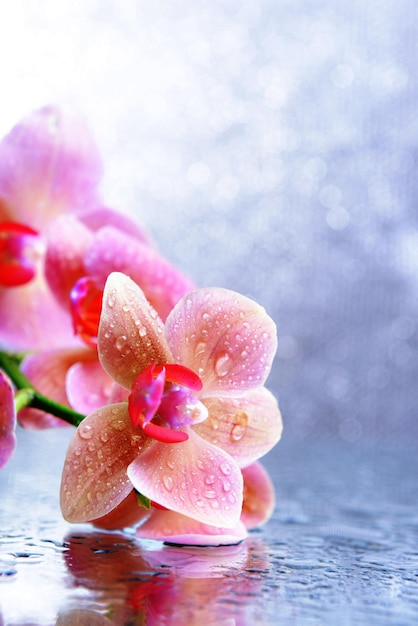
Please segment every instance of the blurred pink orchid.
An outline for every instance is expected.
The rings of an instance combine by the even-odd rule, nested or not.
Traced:
[[[0,469],[3,468],[10,459],[16,447],[16,437],[15,433],[16,423],[16,417],[14,401],[14,392],[11,383],[0,370]]]
[[[101,176],[101,162],[95,145],[82,119],[73,112],[51,106],[35,111],[15,126],[0,144],[0,306],[2,313],[0,328],[0,343],[5,347],[15,350],[35,349],[43,346],[45,339],[45,318],[48,319],[48,346],[68,345],[72,342],[71,329],[67,317],[57,304],[48,287],[43,276],[44,234],[46,227],[61,213],[85,211],[98,204],[97,186]],[[22,311],[22,315],[16,316],[17,310]]]
[[[135,490],[157,505],[198,522],[201,532],[205,525],[219,529],[232,529],[232,534],[243,534],[240,520],[243,503],[243,477],[241,469],[250,465],[273,447],[280,437],[282,426],[280,413],[275,398],[263,385],[269,373],[276,348],[276,330],[273,322],[258,304],[239,294],[223,289],[201,289],[184,296],[169,314],[164,324],[139,287],[127,276],[118,272],[110,274],[105,286],[98,340],[99,359],[103,367],[116,383],[130,392],[129,401],[108,405],[90,414],[79,426],[68,449],[61,485],[61,507],[65,518],[72,522],[94,521],[112,512]]]

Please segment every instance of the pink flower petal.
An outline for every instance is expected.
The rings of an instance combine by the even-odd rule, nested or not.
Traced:
[[[93,238],[92,232],[73,215],[62,215],[52,222],[47,231],[48,240],[45,261],[45,275],[50,288],[61,305],[68,311],[70,306],[70,292],[77,280],[86,274],[84,263],[84,254]]]
[[[163,364],[167,362],[172,362],[172,357],[163,335],[163,325],[157,314],[148,302],[140,288],[126,275],[114,272],[108,277],[105,287],[103,299],[103,305],[98,338],[98,348],[99,358],[104,368],[115,381],[126,389],[130,388],[138,374],[142,371],[151,363]]]
[[[274,486],[268,473],[265,469],[259,462],[255,462],[242,470],[244,481],[244,500],[241,518],[247,529],[253,529],[259,527],[268,521],[274,511],[275,503],[275,493]]]
[[[115,530],[137,525],[141,521],[150,516],[150,511],[144,507],[139,505],[134,490],[131,490],[128,496],[115,508],[106,515],[98,519],[91,521],[96,527],[108,530]]]
[[[127,216],[119,212],[105,207],[101,206],[82,212],[84,213],[78,215],[79,218],[91,231],[96,232],[105,225],[114,227],[120,231],[126,233],[145,244],[152,245],[148,234],[134,221]]]
[[[204,387],[203,396],[240,394],[247,390],[260,386],[264,383],[270,371],[277,344],[275,324],[262,307],[253,301],[238,293],[220,288],[209,288],[195,291],[182,298],[169,315],[166,321],[166,334],[169,345],[173,353],[175,361],[192,369],[201,377]]]
[[[15,433],[16,421],[16,417],[14,403],[14,396],[12,386],[4,374],[0,371],[0,469],[4,467],[11,457],[16,447],[16,437]]]
[[[247,536],[247,532],[243,523],[240,521],[232,528],[222,528],[203,523],[185,516],[179,513],[154,509],[151,515],[136,531],[136,535],[142,538],[163,541],[174,544],[196,546],[209,546],[232,545],[236,544],[244,540]]]
[[[32,113],[14,127],[0,144],[0,195],[13,213],[8,219],[26,223],[39,230],[63,211],[76,211],[97,204],[96,189],[102,173],[101,161],[95,144],[83,120],[73,112],[53,106],[48,106]]]
[[[220,527],[233,528],[237,523],[241,515],[243,481],[241,472],[233,459],[221,449],[210,444],[194,433],[192,429],[188,429],[189,440],[172,445],[156,442],[150,448],[135,459],[128,468],[128,476],[136,489],[151,500],[166,508],[186,515],[202,523]]]
[[[83,348],[78,349],[58,350],[41,352],[27,356],[21,364],[21,369],[37,390],[44,395],[61,404],[68,406],[69,404],[66,392],[66,378],[69,368],[75,363],[82,361],[90,361],[97,358],[94,351]],[[68,426],[67,422],[37,409],[26,408],[19,411],[18,418],[19,423],[26,428],[38,430],[48,428]]]
[[[43,276],[39,275],[36,279],[24,286],[0,290],[0,308],[1,312],[0,335],[0,344],[6,349],[20,351],[25,351],[45,348],[45,337],[48,336],[48,345],[51,349],[64,346],[69,347],[78,343],[74,337],[70,317],[58,304],[47,286]]]
[[[66,382],[66,387],[68,399],[70,406],[79,412],[86,415],[101,407],[112,402],[120,402],[127,399],[128,391],[117,386],[104,370],[98,361],[96,360],[91,362],[79,363],[74,364],[68,371]]]
[[[65,520],[76,523],[91,521],[102,517],[117,507],[132,491],[132,485],[126,473],[126,468],[136,457],[141,449],[145,450],[150,443],[147,437],[131,426],[126,402],[107,406],[87,416],[77,429],[68,448],[62,476],[61,491],[61,509]]]
[[[248,392],[240,397],[211,398],[203,399],[203,402],[208,409],[209,414],[206,420],[195,426],[195,431],[202,437],[213,444],[219,446],[234,458],[240,467],[246,466],[264,455],[279,441],[282,431],[282,421],[280,412],[275,398],[265,387]]]
[[[182,296],[194,289],[195,285],[176,268],[160,255],[156,250],[131,236],[112,227],[106,227],[98,231],[93,243],[86,256],[86,265],[89,275],[93,276],[98,284],[103,283],[112,270],[127,274],[139,285],[147,299],[153,306],[163,320]],[[108,255],[111,249],[112,254]]]

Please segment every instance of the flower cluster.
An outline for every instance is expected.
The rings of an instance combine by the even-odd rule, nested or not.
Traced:
[[[197,288],[191,280],[164,258],[138,223],[103,204],[99,189],[102,172],[101,158],[87,127],[75,113],[55,107],[45,107],[18,124],[0,144],[0,345],[0,467],[6,464],[16,447],[15,425],[36,429],[72,424],[75,428],[64,463],[61,488],[61,508],[64,519],[75,523],[88,522],[109,531],[135,525],[137,536],[182,544],[219,545],[238,543],[246,537],[247,531],[268,521],[274,506],[274,487],[259,459],[279,441],[282,425],[278,402],[264,386],[277,348],[275,323],[258,304],[243,295],[223,288]]]

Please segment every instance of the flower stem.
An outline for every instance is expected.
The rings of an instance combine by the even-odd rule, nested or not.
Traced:
[[[21,361],[21,356],[1,351],[0,352],[0,368],[7,374],[17,390],[15,394],[15,402],[16,412],[26,407],[32,407],[44,411],[64,420],[71,425],[78,426],[85,416],[75,411],[69,407],[61,404],[45,396],[37,391],[27,377],[21,371],[19,366]]]

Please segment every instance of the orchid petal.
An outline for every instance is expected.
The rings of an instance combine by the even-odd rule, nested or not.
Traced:
[[[136,489],[151,500],[171,510],[184,514],[205,524],[228,528],[234,527],[238,521],[241,513],[243,481],[241,472],[233,459],[221,449],[210,444],[196,434],[189,428],[187,441],[172,445],[156,442],[146,451],[137,457],[128,467],[128,476]]]
[[[69,445],[63,470],[61,488],[61,510],[66,521],[77,523],[95,520],[104,516],[114,509],[128,496],[132,489],[132,485],[126,474],[126,468],[142,450],[146,450],[149,443],[146,436],[132,427],[125,402],[107,406],[94,412],[84,419],[76,431]]]
[[[84,254],[93,237],[92,232],[73,215],[62,215],[52,222],[47,231],[47,237],[48,241],[45,260],[45,275],[50,288],[61,305],[68,310],[70,303],[69,298],[70,292],[77,280],[86,274],[84,263]]]
[[[154,509],[150,517],[136,530],[136,535],[142,538],[164,541],[173,544],[185,545],[208,546],[233,545],[243,541],[247,536],[247,532],[243,523],[240,521],[232,528],[222,528],[209,525],[175,512]]]
[[[275,324],[262,307],[248,298],[230,290],[218,288],[208,288],[195,291],[182,298],[167,317],[165,329],[167,340],[173,354],[175,361],[190,368],[198,374],[202,380],[204,389],[203,396],[241,394],[245,391],[262,385],[268,376],[277,345]]]
[[[113,271],[121,272],[130,276],[141,288],[146,298],[153,306],[163,320],[180,298],[190,291],[195,288],[195,284],[159,254],[156,250],[131,236],[111,226],[100,229],[97,233],[91,246],[86,256],[86,266],[89,274],[95,278],[96,282],[103,283],[108,275]],[[108,255],[111,249],[112,254]]]
[[[101,206],[85,211],[77,216],[91,231],[95,232],[102,228],[104,225],[111,226],[122,232],[126,233],[145,244],[152,245],[148,234],[133,220],[119,212],[105,207]]]
[[[97,360],[89,362],[79,362],[74,364],[68,371],[66,379],[66,389],[69,403],[72,408],[83,414],[88,414],[101,407],[113,402],[120,402],[127,399],[129,393],[124,389],[120,388],[108,375]],[[96,357],[96,353],[90,350],[92,356]]]
[[[108,277],[104,290],[102,311],[98,337],[98,348],[99,358],[104,368],[115,381],[122,386],[129,389],[140,372],[144,370],[150,363],[154,362],[160,365],[172,361],[172,356],[163,335],[163,325],[157,314],[147,300],[139,287],[126,275],[115,272]]]
[[[196,425],[194,429],[199,435],[211,443],[220,447],[233,457],[240,467],[248,465],[268,452],[279,441],[282,431],[282,421],[280,411],[275,398],[265,387],[247,392],[242,397],[206,398],[201,400],[207,408],[209,414],[206,420]]]
[[[52,106],[48,106],[34,112],[17,124],[0,143],[0,195],[13,213],[9,219],[30,224],[33,228],[41,229],[56,216],[62,212],[70,210],[75,211],[97,204],[96,189],[102,173],[101,161],[95,144],[83,120],[76,114],[67,110]]]
[[[108,530],[114,530],[121,529],[138,524],[150,515],[150,511],[142,506],[139,506],[135,492],[132,490],[126,498],[115,508],[106,515],[91,522],[97,527]]]
[[[244,499],[241,519],[247,529],[253,529],[261,526],[268,521],[274,511],[275,503],[275,490],[271,479],[267,471],[259,462],[255,462],[242,470],[244,481]]]
[[[0,469],[3,468],[10,459],[16,447],[16,437],[15,433],[16,421],[16,417],[14,403],[14,396],[11,384],[2,372],[0,372]]]
[[[79,361],[90,361],[95,358],[95,353],[84,348],[74,349],[47,351],[29,355],[22,361],[21,370],[39,392],[57,402],[66,406],[69,404],[65,388],[66,377],[69,369],[73,364]],[[61,419],[37,409],[28,407],[19,411],[18,418],[19,423],[26,428],[37,430],[56,427],[65,427],[69,424]]]
[[[63,346],[68,347],[79,342],[73,336],[70,317],[58,304],[47,286],[43,276],[39,275],[36,279],[24,286],[0,290],[0,307],[1,313],[0,336],[0,343],[4,348],[17,351],[24,350],[45,349],[45,336],[48,335],[48,344],[51,348]]]

